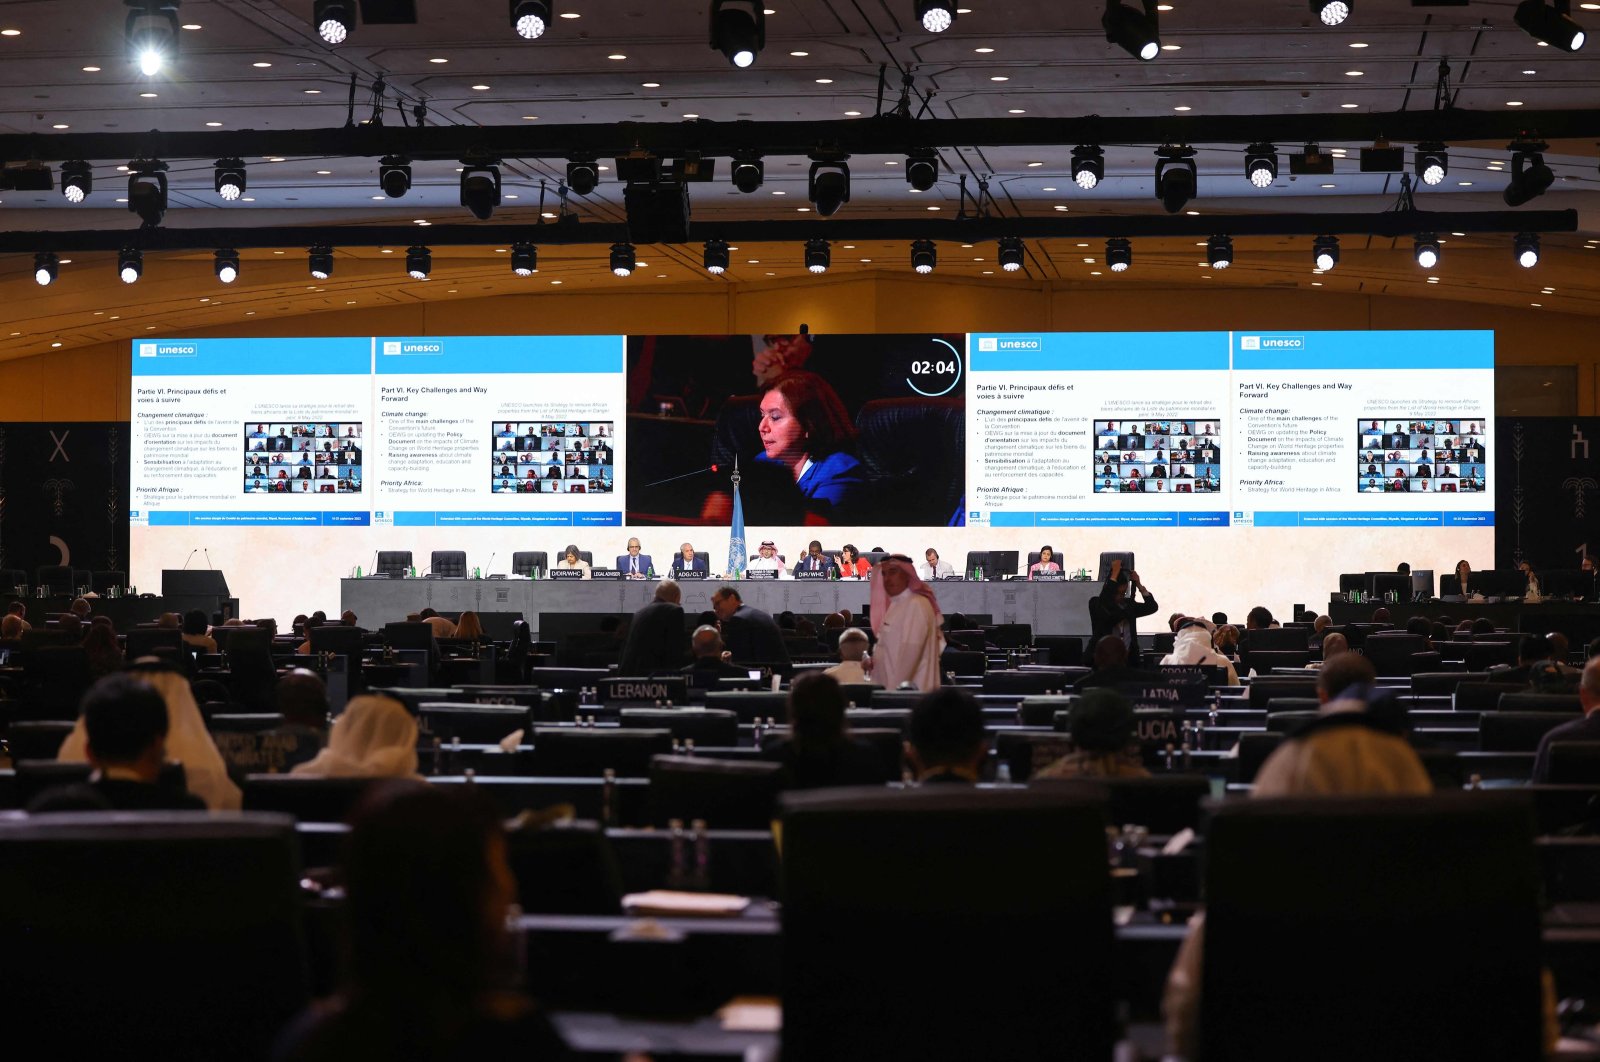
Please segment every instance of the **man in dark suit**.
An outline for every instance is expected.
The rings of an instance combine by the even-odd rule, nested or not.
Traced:
[[[813,540],[809,543],[807,555],[795,566],[794,571],[821,571],[826,572],[837,567],[836,563],[830,555],[824,553],[819,540]]]
[[[1117,635],[1128,649],[1128,660],[1131,666],[1138,667],[1139,653],[1137,634],[1137,619],[1154,613],[1158,610],[1158,603],[1143,585],[1136,572],[1124,570],[1121,558],[1111,560],[1109,576],[1098,597],[1091,600],[1089,607],[1093,638],[1096,646],[1104,636]],[[1135,591],[1139,596],[1140,600],[1134,600]]]
[[[790,658],[781,631],[770,614],[744,604],[738,591],[730,586],[723,586],[712,596],[712,606],[719,620],[722,639],[735,662],[757,662],[789,664]]]
[[[693,662],[681,670],[688,677],[690,685],[699,688],[715,688],[720,678],[747,678],[749,669],[737,666],[723,659],[724,645],[717,627],[702,625],[695,630],[691,643]]]
[[[1582,717],[1560,725],[1547,732],[1540,740],[1532,773],[1532,783],[1547,784],[1550,780],[1550,745],[1556,742],[1589,742],[1600,741],[1600,656],[1592,656],[1584,668],[1578,688],[1579,701],[1584,713]]]
[[[280,427],[278,435],[268,439],[268,449],[271,451],[286,452],[292,450],[292,440],[285,434],[285,430]]]
[[[618,673],[624,676],[647,676],[657,671],[680,669],[687,657],[688,643],[679,587],[676,582],[664,581],[656,589],[653,601],[640,609],[634,615],[620,659]]]
[[[113,810],[207,810],[200,798],[159,782],[165,760],[168,713],[162,697],[153,687],[132,675],[117,673],[99,680],[84,696],[80,706],[87,737],[87,756],[93,769],[88,785],[54,793],[66,807],[78,800],[91,807],[96,798]]]
[[[643,579],[653,570],[652,557],[641,554],[641,546],[638,538],[632,537],[627,541],[626,553],[616,557],[616,568],[624,578]]]

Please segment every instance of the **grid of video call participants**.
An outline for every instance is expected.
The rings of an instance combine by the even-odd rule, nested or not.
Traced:
[[[244,491],[248,494],[270,493],[293,494],[358,494],[362,488],[362,424],[349,422],[322,422],[266,423],[253,422],[244,424]]]
[[[498,494],[582,494],[611,493],[614,488],[614,422],[497,422],[492,427],[493,447],[491,477],[492,491]]]
[[[1487,424],[1484,420],[1438,419],[1414,420],[1364,419],[1359,422],[1358,482],[1362,493],[1443,493],[1484,492],[1485,486],[1486,453],[1483,434]]]
[[[1221,481],[1221,426],[1219,420],[1099,420],[1095,421],[1094,493],[1190,494],[1219,492]]]

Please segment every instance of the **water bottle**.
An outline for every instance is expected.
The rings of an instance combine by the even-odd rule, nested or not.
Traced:
[[[460,756],[461,744],[459,734],[452,735],[450,747],[449,762],[450,774],[456,773],[460,763]]]
[[[1185,719],[1182,728],[1181,763],[1185,771],[1192,766],[1192,731],[1190,723]]]
[[[1002,759],[998,764],[995,771],[994,780],[995,784],[1000,785],[1012,785],[1012,775],[1009,761]]]
[[[694,740],[691,738],[686,738],[684,742],[684,755],[691,757],[694,755]]]
[[[669,820],[670,840],[670,858],[667,885],[668,889],[680,890],[684,888],[687,882],[687,859],[686,840],[683,820],[675,818]]]
[[[355,578],[360,580],[363,576],[361,567],[358,565],[355,570]]]
[[[1167,742],[1165,748],[1164,766],[1166,770],[1170,772],[1174,769],[1174,757],[1175,749],[1173,743]]]
[[[606,768],[603,773],[601,804],[601,824],[603,828],[609,828],[615,825],[615,802],[616,774],[614,769]]]
[[[709,864],[709,839],[706,821],[701,818],[692,821],[694,853],[693,887],[704,890],[710,887]]]
[[[475,566],[473,570],[473,579],[481,579],[481,567]]]
[[[762,746],[764,731],[762,718],[758,716],[755,720],[753,730],[753,739],[754,747],[759,750]]]

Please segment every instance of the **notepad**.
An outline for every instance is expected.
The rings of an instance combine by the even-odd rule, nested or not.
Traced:
[[[665,890],[651,890],[646,892],[629,894],[623,897],[623,909],[632,915],[652,915],[662,917],[736,917],[750,907],[750,898],[728,894],[699,893]]]

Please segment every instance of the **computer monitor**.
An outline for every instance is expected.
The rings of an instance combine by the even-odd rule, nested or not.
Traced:
[[[1385,594],[1394,593],[1399,601],[1409,601],[1412,596],[1412,579],[1410,575],[1393,572],[1382,572],[1380,573],[1369,573],[1371,577],[1373,594],[1381,599]]]
[[[992,579],[1017,574],[1019,562],[1019,550],[990,550],[989,555],[989,562],[987,567],[988,577]]]
[[[1411,574],[1412,586],[1412,599],[1416,599],[1420,595],[1423,600],[1432,598],[1435,584],[1435,572],[1431,569],[1413,569]]]

